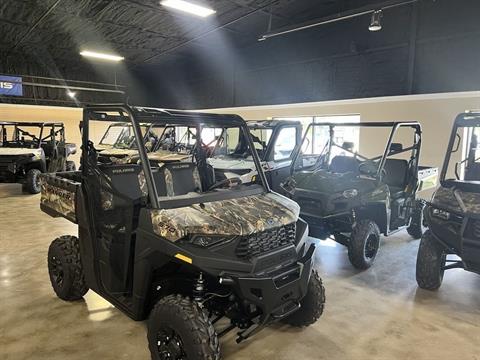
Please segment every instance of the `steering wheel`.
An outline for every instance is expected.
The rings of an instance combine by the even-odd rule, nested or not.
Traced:
[[[232,178],[227,178],[216,183],[212,185],[209,189],[210,190],[214,190],[212,189],[223,187],[227,185],[230,187],[238,185],[242,183],[242,180],[238,177],[234,177]]]
[[[362,174],[369,175],[371,176],[376,174],[378,170],[378,165],[374,162],[370,160],[366,160],[358,165],[358,171]],[[383,174],[384,170],[384,168],[382,171]]]

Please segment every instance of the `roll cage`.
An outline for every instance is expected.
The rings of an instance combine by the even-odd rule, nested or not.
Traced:
[[[26,135],[30,137],[29,142],[33,143],[36,148],[40,148],[42,143],[50,141],[55,141],[58,134],[60,137],[60,141],[65,142],[64,123],[46,122],[17,122],[5,121],[0,123],[0,129],[1,141],[3,144],[11,142],[17,142],[22,141],[21,137]],[[21,128],[26,127],[39,127],[39,134],[32,134]],[[11,140],[9,140],[7,130],[9,127],[13,127],[13,136]],[[44,130],[50,129],[47,135],[44,136]]]
[[[460,143],[461,139],[457,132],[458,132],[459,128],[471,128],[480,127],[480,110],[478,110],[465,112],[460,114],[455,118],[451,134],[449,140],[446,153],[443,164],[440,176],[440,181],[442,186],[448,186],[449,179],[446,179],[447,173],[451,158],[451,154],[457,151],[461,145]],[[454,182],[461,183],[472,183],[466,180],[461,180],[458,174],[458,167],[459,163],[463,163],[468,160],[468,153],[467,158],[460,161],[456,163],[455,169],[455,173],[457,178]],[[480,184],[478,184],[479,189],[480,188]]]
[[[106,104],[102,105],[88,105],[84,107],[82,126],[82,148],[87,151],[82,151],[82,177],[88,177],[91,150],[95,150],[89,138],[89,121],[106,121],[120,123],[128,123],[132,125],[141,165],[143,171],[148,192],[148,202],[151,208],[162,208],[166,205],[160,201],[145,147],[145,140],[140,128],[140,123],[150,123],[154,125],[174,125],[190,127],[194,124],[197,128],[197,139],[195,149],[201,142],[201,130],[204,125],[227,127],[238,126],[242,131],[243,135],[252,151],[252,156],[259,175],[260,183],[264,190],[269,193],[270,189],[261,167],[260,161],[254,149],[253,142],[249,134],[245,121],[237,115],[228,115],[201,113],[186,111],[139,107],[122,104]],[[214,197],[209,201],[213,201]]]
[[[376,161],[380,160],[374,178],[381,179],[387,157],[392,156],[411,151],[411,161],[415,161],[414,167],[413,171],[417,172],[421,145],[421,126],[419,122],[411,121],[405,122],[364,122],[354,123],[350,122],[340,123],[331,123],[323,122],[309,124],[304,134],[301,145],[294,154],[290,171],[292,175],[295,170],[295,165],[302,152],[303,145],[308,139],[308,135],[311,131],[312,137],[316,136],[313,127],[329,127],[329,137],[319,157],[323,156],[322,163],[328,164],[331,159],[331,151],[334,146],[338,147],[365,161]],[[383,154],[372,158],[368,158],[336,143],[334,139],[334,128],[336,127],[392,128],[391,129]],[[401,127],[409,127],[414,129],[415,133],[413,145],[406,148],[398,148],[392,147],[393,141],[395,134]]]

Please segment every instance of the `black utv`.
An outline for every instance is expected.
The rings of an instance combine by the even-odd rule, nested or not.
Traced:
[[[349,259],[356,268],[367,269],[374,263],[380,244],[380,234],[388,235],[406,227],[409,234],[417,240],[422,236],[422,211],[425,203],[416,197],[419,191],[436,186],[437,169],[418,166],[421,143],[421,125],[416,122],[362,122],[360,123],[316,123],[309,125],[304,137],[302,146],[296,154],[291,167],[291,176],[283,186],[290,195],[301,207],[300,216],[308,222],[311,236],[323,239],[332,236],[339,243],[347,246]],[[360,154],[355,148],[355,143],[351,141],[355,134],[369,133],[373,138],[386,140],[382,154],[373,156],[375,144],[364,144],[364,151],[370,156]],[[410,141],[407,146],[393,140],[397,137]],[[404,130],[401,137],[396,135],[400,130]]]
[[[307,245],[308,225],[298,217],[300,208],[292,200],[270,191],[245,123],[239,116],[198,113],[114,105],[98,105],[84,108],[83,119],[81,171],[45,175],[42,184],[41,209],[52,216],[62,216],[79,225],[78,237],[67,235],[53,240],[48,253],[48,268],[53,289],[61,299],[69,301],[78,300],[90,289],[99,294],[136,321],[148,318],[148,341],[152,359],[220,359],[219,337],[234,329],[239,328],[237,342],[242,341],[272,322],[282,321],[295,326],[306,326],[314,323],[322,314],[325,298],[321,279],[313,269],[314,245]],[[220,171],[209,165],[201,137],[202,129],[219,127],[229,132],[231,143],[246,140],[258,173],[257,182],[232,179],[226,181]],[[198,137],[190,161],[164,163],[149,161],[139,123],[168,124],[197,128]],[[98,162],[98,153],[89,135],[91,123],[130,122],[134,133],[140,160],[132,164]]]
[[[67,160],[68,156],[72,155],[76,153],[76,144],[65,143],[65,133],[63,123],[23,122],[0,122],[0,181],[5,182],[18,182],[22,183],[27,191],[33,194],[39,193],[41,189],[39,179],[39,175],[46,172],[69,171],[75,170],[75,162]]]
[[[480,148],[478,142],[480,134],[480,112],[467,112],[458,115],[454,123],[440,177],[440,186],[434,194],[432,199],[427,205],[424,212],[428,229],[424,234],[420,243],[417,257],[416,274],[417,283],[421,289],[436,290],[441,286],[445,269],[460,268],[480,274]]]

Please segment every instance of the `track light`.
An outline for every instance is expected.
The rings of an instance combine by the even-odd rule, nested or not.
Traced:
[[[382,10],[377,10],[372,13],[371,22],[369,26],[369,31],[373,31],[372,32],[382,30],[381,19],[383,15]]]

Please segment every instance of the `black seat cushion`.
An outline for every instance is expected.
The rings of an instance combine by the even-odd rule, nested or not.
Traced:
[[[403,194],[405,188],[407,184],[408,161],[403,159],[387,159],[384,166],[385,176],[384,174],[383,182],[389,186],[392,197],[397,197]]]
[[[330,171],[334,172],[335,173],[343,173],[352,172],[358,174],[358,170],[359,162],[356,158],[348,156],[335,156],[332,160],[330,166]]]

